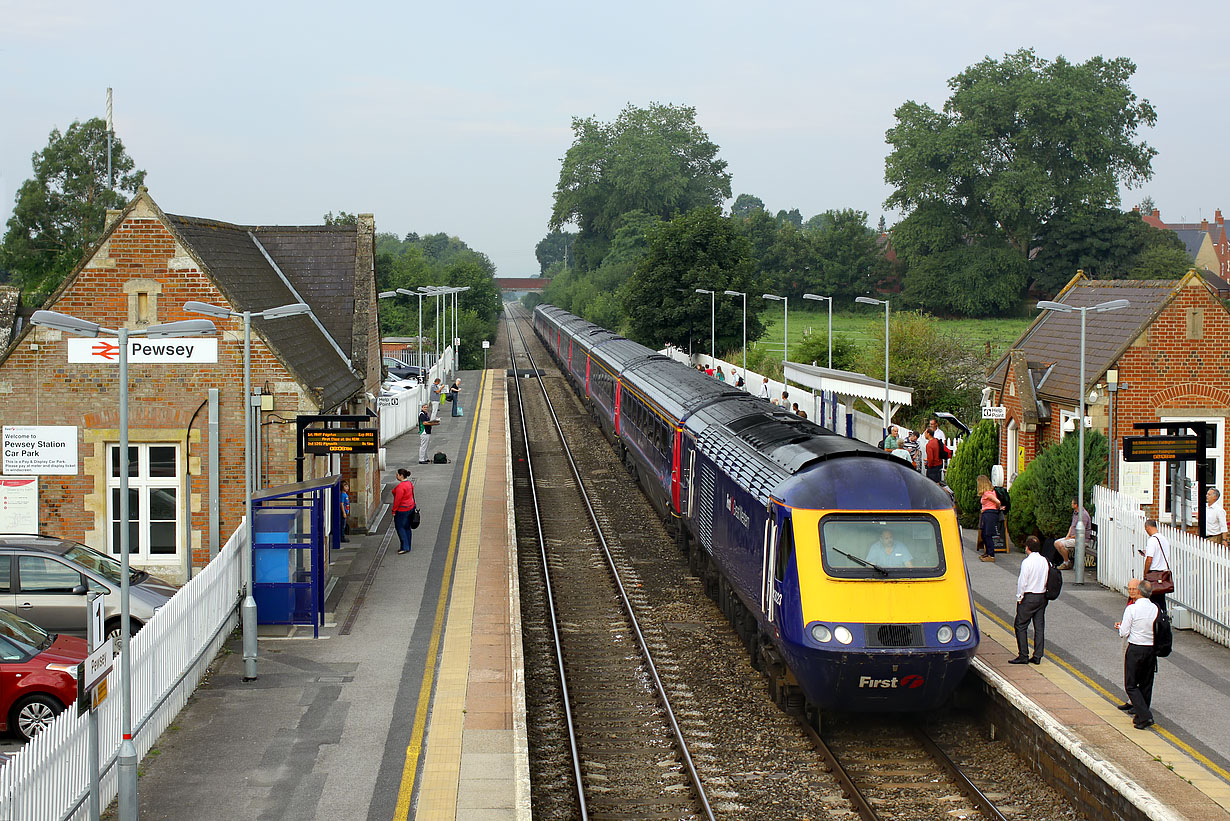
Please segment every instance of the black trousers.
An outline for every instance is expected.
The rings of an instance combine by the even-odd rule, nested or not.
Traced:
[[[1124,670],[1125,690],[1134,710],[1136,724],[1153,720],[1151,709],[1151,700],[1156,668],[1156,659],[1152,646],[1129,644],[1125,652]]]
[[[995,510],[982,510],[980,516],[980,533],[984,547],[985,555],[994,556],[997,548],[999,519],[1000,513]]]
[[[1045,611],[1048,601],[1044,593],[1026,593],[1018,604],[1014,627],[1018,648],[1018,658],[1025,658],[1029,657],[1028,646],[1028,625],[1032,621],[1034,629],[1034,658],[1039,659],[1043,658],[1045,641],[1044,637]]]
[[[926,477],[937,483],[942,482],[942,473],[943,469],[941,465],[934,467],[927,467],[925,470]]]

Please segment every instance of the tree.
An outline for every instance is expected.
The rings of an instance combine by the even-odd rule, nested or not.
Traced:
[[[1117,209],[1080,209],[1051,219],[1040,233],[1036,255],[1030,264],[1035,291],[1049,295],[1055,293],[1080,269],[1093,278],[1104,279],[1131,277],[1131,272],[1141,266],[1141,254],[1156,249],[1148,258],[1150,271],[1160,264],[1175,271],[1166,279],[1181,276],[1193,263],[1176,232],[1149,226],[1137,212],[1122,212]]]
[[[1130,187],[1149,180],[1154,149],[1134,139],[1140,127],[1154,125],[1157,117],[1149,101],[1137,98],[1127,83],[1137,67],[1129,59],[1096,57],[1077,65],[1061,57],[1052,62],[1039,58],[1031,49],[1022,49],[998,61],[987,58],[948,81],[952,94],[940,112],[910,100],[895,111],[897,123],[885,136],[894,149],[887,158],[885,180],[896,188],[885,204],[910,212],[924,204],[939,203],[963,215],[972,235],[1000,231],[1020,256],[1027,256],[1042,226],[1054,216],[1079,208],[1102,208],[1118,204],[1120,183]]]
[[[1012,504],[1008,524],[1014,542],[1021,543],[1027,535],[1060,536],[1066,533],[1071,521],[1071,500],[1077,496],[1079,436],[1073,432],[1056,444],[1049,445],[1024,469],[1012,485]],[[1085,437],[1084,508],[1093,514],[1093,487],[1107,479],[1109,447],[1107,438],[1098,431],[1087,431]]]
[[[576,238],[576,233],[553,230],[544,237],[535,247],[535,254],[540,266],[540,271],[544,276],[552,266],[561,264],[566,267],[569,260],[573,257],[572,246]]]
[[[648,250],[624,290],[628,330],[632,337],[652,347],[659,347],[670,341],[684,347],[688,328],[697,340],[709,337],[711,322],[709,295],[695,293],[696,288],[712,289],[720,295],[726,289],[758,294],[749,244],[728,218],[724,218],[717,207],[701,207],[659,225],[651,232]],[[742,302],[722,297],[716,303],[716,323],[717,351],[742,347]],[[747,299],[747,338],[752,341],[764,334],[764,326],[759,317],[764,300]]]
[[[338,225],[357,225],[358,220],[357,214],[340,210],[336,215],[331,211],[323,215],[322,219],[324,220],[325,225],[333,226]]]
[[[811,362],[821,367],[828,367],[829,347],[826,327],[806,336],[800,343],[792,344],[791,351],[792,361]],[[832,365],[835,370],[851,370],[856,366],[858,350],[858,346],[852,338],[844,334],[834,333],[832,348]]]
[[[732,195],[725,161],[717,158],[718,147],[695,122],[695,108],[654,103],[647,108],[628,105],[611,124],[592,118],[573,118],[574,141],[563,159],[549,227],[557,231],[570,222],[579,227],[576,249],[578,263],[585,269],[598,267],[623,213],[639,210],[666,220],[700,206],[717,206]]]
[[[144,182],[145,172],[137,169],[118,137],[112,139],[112,168],[114,188],[107,181],[107,132],[104,120],[95,118],[83,122],[74,121],[64,133],[52,129],[46,148],[32,156],[34,176],[23,183],[16,194],[15,204],[0,251],[0,266],[26,292],[45,295],[53,291],[82,258],[88,248],[103,235],[106,209],[122,207]]]
[[[957,448],[945,474],[946,482],[952,491],[963,526],[976,527],[980,516],[980,502],[975,481],[979,475],[990,476],[991,466],[997,462],[998,436],[996,424],[990,420],[982,420],[973,429],[970,434]]]
[[[1176,279],[1183,276],[1194,264],[1189,254],[1182,248],[1177,249],[1163,246],[1154,246],[1145,249],[1137,255],[1134,266],[1127,272],[1127,279],[1148,280]]]
[[[853,297],[870,293],[875,289],[886,270],[886,263],[873,233],[867,226],[868,214],[854,209],[829,210],[822,214],[828,226],[814,235],[812,240],[818,264],[814,266],[815,274],[808,283],[808,290],[818,290],[820,294]]]
[[[764,202],[760,198],[750,194],[742,193],[736,197],[731,209],[731,216],[738,218],[746,218],[756,211],[764,211],[765,207]]]

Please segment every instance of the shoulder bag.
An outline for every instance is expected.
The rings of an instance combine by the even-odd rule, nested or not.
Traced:
[[[1146,573],[1145,577],[1152,587],[1153,594],[1169,594],[1174,592],[1174,587],[1171,570],[1167,569],[1165,570],[1151,570]],[[1158,542],[1158,548],[1166,562],[1168,568],[1170,564],[1159,539]]]
[[[412,510],[410,514],[410,520],[409,522],[411,529],[417,529],[421,522],[421,518],[419,510],[416,505]]]

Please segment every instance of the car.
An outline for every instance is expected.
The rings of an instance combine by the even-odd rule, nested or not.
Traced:
[[[10,730],[27,741],[44,728],[68,706],[74,702],[78,693],[78,666],[88,655],[87,642],[82,638],[47,632],[28,621],[8,612],[0,611],[0,730]]]
[[[120,639],[121,591],[121,564],[119,560],[73,540],[38,534],[0,534],[0,608],[30,621],[49,633],[85,636],[87,620],[86,592],[95,590],[104,596],[104,628],[108,637]],[[143,570],[130,569],[129,584],[130,632],[134,634],[176,593],[176,586]]]
[[[424,372],[424,368],[406,363],[402,360],[392,357],[387,356],[382,358],[382,363],[384,367],[390,375],[399,379],[416,378],[421,378]]]

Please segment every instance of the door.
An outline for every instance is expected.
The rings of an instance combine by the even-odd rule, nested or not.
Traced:
[[[762,564],[762,608],[769,623],[775,622],[781,605],[783,592],[782,588],[788,569],[794,558],[794,545],[792,521],[787,509],[774,504],[774,518],[766,522],[764,536],[764,552]]]
[[[86,599],[84,593],[86,580],[78,570],[55,557],[34,555],[19,555],[18,560],[18,586],[15,598],[17,614],[52,633],[65,632],[80,634],[86,631]]]

